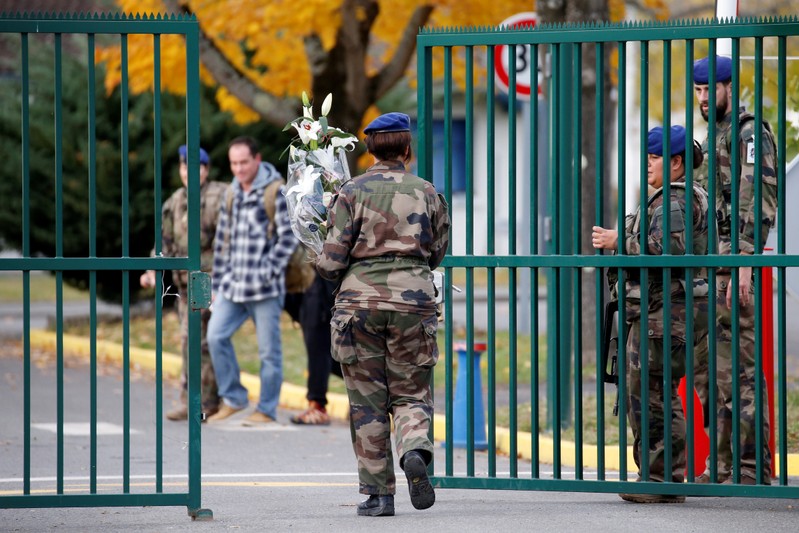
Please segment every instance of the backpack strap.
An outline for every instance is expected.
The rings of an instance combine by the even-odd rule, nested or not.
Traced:
[[[275,216],[276,208],[276,198],[281,186],[285,184],[284,179],[280,178],[274,180],[267,185],[264,190],[264,208],[269,219],[269,223],[267,229],[267,238],[271,240],[274,235],[276,226]]]
[[[739,137],[744,127],[747,122],[755,120],[755,115],[747,111],[738,115],[739,124],[738,131]],[[771,142],[775,156],[777,152],[776,144],[773,130],[769,122],[763,119],[762,124],[766,132],[768,139]],[[728,155],[731,153],[732,147],[730,136],[732,132],[731,126],[724,134],[722,138],[719,146],[722,146],[721,142],[726,149]],[[717,148],[717,154],[718,152],[718,146]]]
[[[234,197],[233,186],[229,185],[225,191],[224,204],[227,217],[227,226],[223,241],[222,254],[224,256],[226,255],[229,249],[231,227],[232,205]]]
[[[275,201],[280,188],[285,183],[282,178],[278,178],[269,183],[264,189],[263,205],[266,213],[269,219],[269,223],[267,229],[267,236],[269,240],[274,236],[276,224],[275,217],[276,208]],[[228,187],[225,193],[225,207],[228,219],[228,230],[225,235],[224,242],[224,249],[228,249],[230,238],[230,222],[232,214],[232,206],[234,198],[233,187]]]

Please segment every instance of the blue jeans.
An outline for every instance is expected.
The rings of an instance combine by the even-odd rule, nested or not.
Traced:
[[[282,381],[282,350],[280,324],[282,305],[280,298],[269,298],[262,300],[241,303],[233,302],[217,293],[213,305],[213,309],[207,332],[207,340],[217,380],[218,392],[226,404],[234,408],[244,408],[248,403],[248,391],[240,382],[240,371],[231,339],[233,335],[248,318],[252,318],[255,325],[259,356],[261,362],[260,373],[261,385],[259,402],[255,409],[277,420],[277,409]]]

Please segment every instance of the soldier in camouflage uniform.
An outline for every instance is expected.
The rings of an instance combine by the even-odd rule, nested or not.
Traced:
[[[316,267],[324,278],[339,282],[331,328],[333,358],[341,364],[350,402],[350,417],[361,492],[371,496],[357,507],[360,516],[389,516],[394,514],[395,479],[390,438],[392,417],[396,436],[396,448],[409,485],[411,501],[415,508],[424,509],[433,505],[436,497],[427,475],[427,466],[433,457],[433,445],[429,437],[433,408],[430,381],[438,356],[436,340],[437,322],[432,271],[442,262],[448,246],[449,217],[447,204],[430,183],[405,171],[405,164],[411,157],[409,116],[399,113],[389,113],[378,118],[365,129],[367,148],[377,162],[365,172],[343,185],[329,212],[328,234]]]
[[[659,271],[650,272],[648,289],[649,299],[647,331],[648,382],[649,402],[648,407],[649,481],[682,483],[685,466],[685,420],[677,391],[679,380],[685,375],[686,331],[686,283],[680,269],[673,269],[670,287],[671,306],[666,310],[663,305],[664,286]],[[663,226],[664,196],[662,187],[665,174],[669,175],[671,183],[669,204],[670,248],[665,253],[672,255],[707,254],[708,204],[706,192],[696,184],[690,197],[685,187],[685,128],[674,125],[669,132],[671,157],[663,158],[663,130],[659,126],[648,133],[648,182],[656,191],[649,197],[645,215],[649,222],[646,255],[663,255]],[[629,423],[634,436],[634,457],[640,473],[642,455],[642,426],[641,377],[640,345],[641,341],[641,289],[638,269],[626,271],[626,317],[628,328],[626,351],[628,355],[627,376],[628,390],[627,407]],[[626,218],[623,247],[627,255],[641,255],[641,208]],[[663,376],[665,363],[671,366],[671,451],[664,448],[665,433]],[[682,495],[621,494],[622,499],[638,503],[677,503],[685,501]],[[616,231],[594,226],[592,237],[594,247],[615,250],[618,245]],[[670,312],[671,354],[664,354],[664,311]],[[689,288],[696,294],[698,288],[704,287],[705,301],[707,297],[707,285],[700,272]],[[693,231],[693,250],[686,250],[686,233]],[[671,472],[664,472],[664,460],[667,453],[671,455]],[[688,208],[692,213],[693,228],[686,226]],[[694,152],[696,165],[702,160],[697,146]]]
[[[164,202],[162,210],[162,254],[167,257],[184,257],[188,255],[188,206],[187,191],[188,173],[186,144],[179,147],[180,165],[180,176],[184,186],[173,193],[169,199]],[[201,216],[200,224],[201,270],[209,273],[213,265],[213,247],[219,211],[227,185],[219,182],[207,181],[210,162],[207,152],[200,148]],[[181,345],[182,361],[180,406],[166,414],[167,419],[175,421],[188,419],[187,401],[188,313],[187,300],[188,272],[184,271],[173,271],[172,276],[173,283],[179,294],[178,307],[181,329]],[[210,316],[210,310],[205,309],[201,311],[201,374],[202,408],[208,417],[218,411],[219,401],[215,376],[206,339],[207,326]],[[147,271],[140,277],[140,282],[143,287],[155,287],[155,271]]]
[[[715,156],[716,160],[715,201],[719,230],[719,254],[731,255],[732,201],[732,181],[737,180],[739,213],[738,236],[739,253],[745,255],[762,254],[769,230],[775,223],[777,203],[777,190],[774,141],[769,125],[763,120],[760,151],[762,167],[758,173],[755,168],[755,118],[741,106],[735,114],[732,108],[732,62],[729,57],[716,56],[716,123]],[[758,423],[763,429],[763,484],[771,484],[771,457],[768,445],[769,423],[764,376],[755,376],[754,289],[752,268],[743,266],[739,271],[739,367],[736,372],[739,377],[740,418],[741,484],[756,484],[756,434]],[[719,268],[716,276],[717,342],[717,380],[718,482],[732,482],[732,366],[732,288],[730,268]],[[709,121],[709,59],[703,58],[694,63],[695,92],[703,118]],[[758,378],[763,384],[763,407],[759,423],[755,411],[755,391]],[[762,220],[755,220],[755,179],[761,180]],[[697,181],[709,190],[709,166],[707,160],[696,175]],[[739,121],[739,139],[732,141],[732,117]],[[738,168],[731,169],[733,148],[738,152]],[[711,481],[709,468],[696,481],[707,483]],[[702,149],[707,158],[710,140],[706,137]],[[760,248],[755,250],[755,234],[760,233]]]

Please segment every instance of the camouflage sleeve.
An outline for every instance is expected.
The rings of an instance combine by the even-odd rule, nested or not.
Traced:
[[[640,242],[639,233],[636,227],[636,221],[639,211],[637,211],[633,214],[628,214],[625,219],[625,232],[623,246],[624,251],[626,255],[640,255]]]
[[[171,257],[175,255],[175,241],[173,207],[173,197],[171,197],[165,201],[162,207],[162,220],[161,235],[162,239],[161,248],[162,255],[166,257]]]
[[[210,201],[208,205],[209,209],[210,222],[214,228],[218,227],[221,209],[225,202],[224,202],[227,192],[227,185],[218,188],[215,195],[211,198],[209,198]]]
[[[218,220],[214,242],[214,259],[213,264],[212,287],[213,293],[217,292],[227,265],[225,250],[224,250],[227,245],[226,236],[229,230],[229,215],[225,206],[224,196],[219,208]]]
[[[202,250],[202,270],[208,272],[213,272],[217,231],[221,208],[226,195],[227,185],[218,185],[214,182],[215,187],[213,194],[209,194],[205,206],[208,213],[203,215],[208,217],[204,224],[207,229],[203,233],[201,246]]]
[[[346,272],[349,266],[350,253],[359,232],[356,231],[351,198],[345,194],[339,193],[328,213],[328,232],[323,246],[322,253],[318,256],[316,266],[319,273],[323,278],[333,281],[338,281]]]
[[[429,263],[431,269],[437,268],[443,260],[447,251],[449,243],[449,231],[451,223],[450,219],[448,206],[444,197],[440,194],[436,194],[436,201],[431,218],[431,225],[434,232],[434,238],[430,249],[431,255]]]
[[[740,134],[739,157],[741,169],[739,184],[739,207],[738,238],[740,252],[750,254],[755,253],[755,235],[759,229],[761,236],[761,248],[758,253],[762,252],[762,248],[767,240],[768,232],[775,221],[777,205],[777,189],[775,155],[770,134],[764,126],[761,141],[761,153],[762,172],[760,176],[762,185],[761,190],[761,201],[762,209],[760,222],[755,219],[755,141],[754,120],[749,120],[744,125]]]
[[[669,206],[669,230],[670,234],[667,253],[673,255],[684,255],[686,250],[685,237],[685,211],[686,205],[684,192],[672,191]],[[647,241],[647,250],[650,255],[664,255],[664,203],[656,200],[649,209],[649,214],[651,218]]]

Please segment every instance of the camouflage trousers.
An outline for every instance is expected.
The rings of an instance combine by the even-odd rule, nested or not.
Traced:
[[[648,406],[649,480],[661,482],[666,481],[665,464],[665,454],[670,452],[672,472],[669,481],[682,482],[686,465],[685,444],[685,422],[680,398],[677,392],[678,384],[683,375],[684,364],[685,346],[679,339],[672,338],[671,355],[672,367],[671,394],[671,450],[665,450],[665,419],[663,373],[664,358],[662,338],[649,337],[647,342],[649,370],[648,375],[648,387],[649,397]],[[628,392],[627,405],[628,420],[634,437],[633,455],[641,477],[642,445],[642,377],[640,359],[640,320],[630,323],[626,349],[628,358],[627,373]]]
[[[371,495],[395,494],[396,482],[390,438],[392,418],[394,426],[396,450],[402,467],[402,458],[407,451],[418,450],[428,459],[432,458],[433,446],[429,436],[433,414],[432,395],[430,385],[433,369],[438,357],[436,340],[437,320],[434,314],[427,316],[396,311],[354,310],[336,309],[331,322],[332,357],[341,364],[350,404],[350,420],[354,449],[358,465],[360,493]]]
[[[217,384],[206,337],[208,323],[212,312],[205,308],[201,312],[201,399],[203,410],[207,412],[210,410],[214,411],[219,407],[220,399],[217,389]],[[187,398],[188,338],[188,298],[185,290],[180,290],[180,296],[178,306],[178,311],[180,319],[181,335],[181,352],[182,356],[181,375],[181,394],[180,399],[183,406],[187,405]]]
[[[703,407],[703,417],[705,429],[709,423],[709,408],[708,404],[709,392],[708,385],[709,381],[708,370],[709,361],[708,356],[709,352],[708,347],[708,307],[709,303],[708,298],[696,298],[694,302],[694,387]]]
[[[732,341],[732,310],[727,308],[726,299],[727,286],[730,282],[730,275],[717,275],[716,305],[717,315],[716,337],[717,349],[717,464],[719,481],[731,475],[733,462],[732,443],[733,396]],[[743,306],[739,304],[739,326],[738,331],[739,353],[738,377],[739,387],[739,408],[740,432],[739,439],[741,466],[740,475],[756,479],[757,456],[756,433],[758,425],[755,406],[755,394],[756,388],[755,365],[756,350],[755,345],[754,289],[751,290],[749,305]],[[763,430],[762,450],[764,483],[770,483],[771,471],[771,453],[768,445],[769,421],[767,394],[764,378],[761,374],[763,408],[760,419]]]

